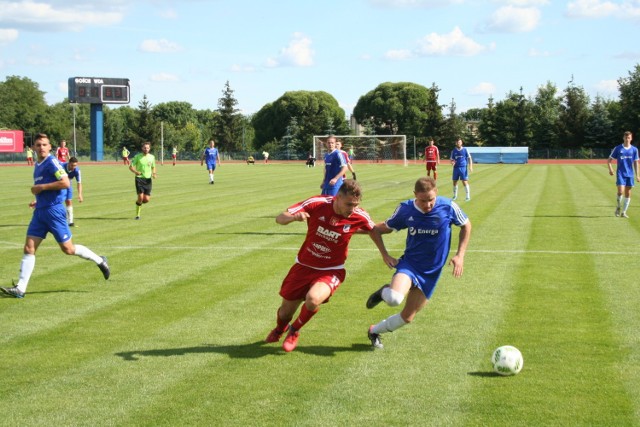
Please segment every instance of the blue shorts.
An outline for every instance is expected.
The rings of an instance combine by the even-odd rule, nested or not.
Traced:
[[[634,187],[634,178],[632,177],[625,177],[618,175],[617,174],[616,186]]]
[[[466,165],[465,167],[454,167],[453,170],[453,180],[455,181],[457,180],[468,181],[468,173]]]
[[[61,190],[62,191],[63,199],[66,200],[72,200],[73,196],[73,188],[70,186],[69,188]]]
[[[214,171],[216,168],[216,163],[211,163],[207,162],[206,164],[207,166],[207,170],[211,170]]]
[[[337,195],[338,191],[342,185],[342,181],[338,181],[335,186],[334,184],[333,186],[328,183],[324,183],[324,185],[322,189],[322,195],[326,195],[333,196]]]
[[[37,237],[45,240],[47,233],[50,232],[58,243],[64,243],[72,238],[71,232],[67,222],[66,209],[62,203],[50,207],[34,210],[33,216],[27,231],[27,236]]]
[[[396,267],[396,272],[393,274],[402,273],[408,276],[411,280],[413,286],[419,288],[423,293],[427,299],[430,299],[434,291],[442,271],[442,268],[439,269],[431,273],[425,274],[419,272],[415,269],[407,262],[402,259],[400,259]]]

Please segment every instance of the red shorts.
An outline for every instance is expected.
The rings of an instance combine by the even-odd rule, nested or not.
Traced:
[[[303,300],[313,284],[320,282],[326,284],[331,289],[331,295],[333,295],[345,278],[346,274],[346,269],[322,270],[318,270],[296,263],[291,268],[283,281],[279,294],[285,299],[290,301]]]
[[[426,164],[426,170],[429,171],[431,170],[436,171],[437,162],[435,161],[427,161]]]

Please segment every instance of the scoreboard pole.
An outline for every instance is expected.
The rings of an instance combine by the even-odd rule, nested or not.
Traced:
[[[104,148],[103,129],[103,113],[102,104],[91,104],[90,115],[90,121],[91,129],[90,133],[91,145],[91,161],[102,161],[103,159]]]

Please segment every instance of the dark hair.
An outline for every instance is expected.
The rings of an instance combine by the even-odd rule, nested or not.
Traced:
[[[78,163],[78,159],[74,156],[73,156],[69,158],[68,163]]]
[[[416,182],[414,188],[414,192],[417,193],[427,192],[436,189],[436,182],[433,178],[429,177],[420,177]]]
[[[357,181],[349,179],[345,179],[342,185],[339,189],[338,192],[343,195],[350,195],[356,197],[360,199],[362,196],[362,190],[360,185]]]

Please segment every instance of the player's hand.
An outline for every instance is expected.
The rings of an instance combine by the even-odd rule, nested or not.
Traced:
[[[83,198],[80,194],[78,197],[79,202],[81,203],[83,202]]]
[[[37,202],[35,201],[33,201],[29,203],[29,207],[32,209],[35,209],[36,205]]]
[[[295,221],[299,221],[302,222],[306,221],[310,216],[307,212],[297,212],[293,217]]]
[[[609,175],[613,176],[614,174],[613,170],[609,170]]]
[[[383,256],[383,260],[388,267],[392,269],[393,268],[395,268],[398,263],[398,259],[395,258],[387,254]]]
[[[41,185],[33,185],[31,188],[31,192],[33,195],[37,195],[41,193],[42,192],[42,188]]]
[[[450,260],[449,264],[454,266],[453,267],[453,275],[454,277],[458,277],[462,276],[463,272],[463,258],[457,255],[456,255]]]

